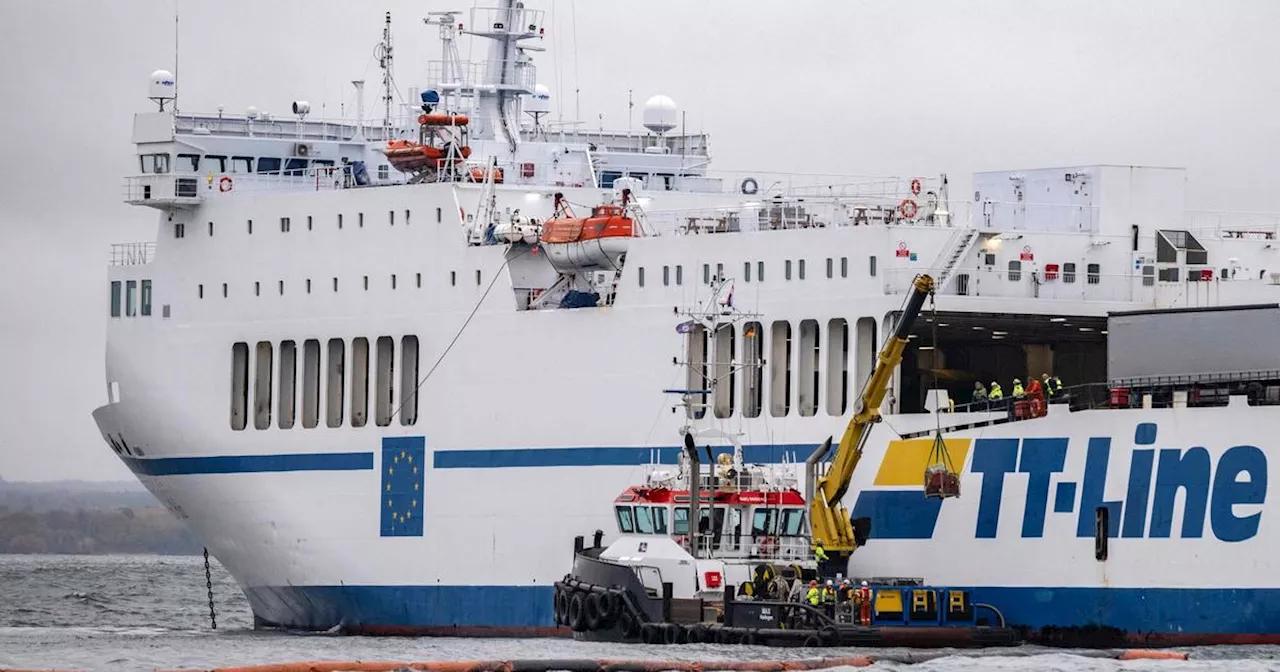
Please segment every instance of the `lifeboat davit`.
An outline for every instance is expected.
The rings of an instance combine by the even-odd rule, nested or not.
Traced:
[[[449,147],[439,147],[422,144],[408,140],[392,140],[382,151],[393,167],[402,172],[415,172],[426,168],[437,169],[447,164],[460,162],[470,156],[470,146],[459,146],[451,156]]]
[[[565,217],[547,220],[542,224],[541,245],[549,262],[558,269],[579,269],[599,267],[616,268],[620,266],[620,257],[625,254],[635,230],[633,220],[625,214],[623,207],[616,205],[601,205],[595,207],[588,218]]]

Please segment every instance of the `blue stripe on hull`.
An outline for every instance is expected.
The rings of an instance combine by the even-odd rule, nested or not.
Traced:
[[[249,473],[310,471],[345,471],[373,469],[373,452],[357,452],[353,453],[319,453],[155,458],[121,457],[125,464],[136,474],[158,476],[175,475]]]
[[[974,589],[974,601],[990,604],[1002,611],[1010,625],[1038,628],[1099,625],[1117,628],[1132,634],[1177,637],[1198,635],[1221,636],[1222,641],[1230,641],[1232,636],[1280,634],[1280,589],[1067,588],[983,587]],[[272,623],[298,629],[328,629],[338,625],[375,629],[463,627],[515,628],[548,628],[553,626],[552,586],[276,586],[247,588],[246,592],[255,615]]]

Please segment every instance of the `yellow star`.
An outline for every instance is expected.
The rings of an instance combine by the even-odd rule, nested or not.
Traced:
[[[411,503],[411,507],[415,507],[417,506],[417,502],[416,499],[413,499]]]
[[[411,455],[407,457],[408,460],[411,464],[413,461],[413,456]]]
[[[412,511],[410,511],[406,514],[406,518],[411,518],[412,514]]]
[[[414,483],[414,489],[416,492],[419,488],[419,484],[418,483]]]
[[[398,463],[400,458],[400,456],[397,456],[393,458],[393,463]]]
[[[391,508],[392,506],[392,500],[388,498],[387,503],[388,508]]]
[[[413,473],[416,474],[418,473],[418,469],[415,465],[413,468]]]
[[[388,475],[393,475],[394,473],[393,468],[389,467],[388,470]]]
[[[386,491],[390,492],[391,490],[391,485],[392,484],[388,483],[386,485]]]
[[[402,450],[400,454],[400,457],[406,457],[406,451]]]

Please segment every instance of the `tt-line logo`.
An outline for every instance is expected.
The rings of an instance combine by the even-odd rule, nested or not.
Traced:
[[[1266,455],[1255,445],[1239,445],[1226,449],[1214,461],[1206,447],[1174,448],[1145,448],[1156,444],[1157,428],[1152,422],[1137,425],[1133,449],[1118,449],[1117,454],[1129,454],[1129,474],[1124,499],[1105,501],[1104,491],[1112,453],[1111,437],[1089,438],[1083,475],[1079,483],[1061,479],[1069,442],[1068,438],[994,438],[974,440],[970,471],[983,474],[975,532],[977,538],[996,538],[1000,525],[999,517],[1006,474],[1027,474],[1027,491],[1021,529],[1022,538],[1043,538],[1046,513],[1075,514],[1077,537],[1094,537],[1097,508],[1108,508],[1108,536],[1126,538],[1169,538],[1175,535],[1174,514],[1179,491],[1185,494],[1178,538],[1204,538],[1207,519],[1211,535],[1224,542],[1240,542],[1256,537],[1266,497],[1268,472]],[[1050,501],[1050,483],[1055,480],[1052,505]]]

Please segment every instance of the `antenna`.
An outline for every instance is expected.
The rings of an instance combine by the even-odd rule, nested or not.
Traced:
[[[628,91],[628,126],[627,128],[629,135],[633,127],[633,110],[634,106],[633,97],[631,88]]]
[[[175,0],[174,9],[175,28],[174,37],[174,77],[172,109],[175,116],[178,114],[178,95],[177,84],[179,53],[179,21],[178,2]]]
[[[383,81],[384,121],[383,119],[384,137],[390,137],[391,117],[391,110],[393,98],[392,89],[392,79],[393,49],[391,39],[391,14],[388,10],[385,15],[385,22],[382,42],[379,46],[379,56],[380,68],[384,71]]]

